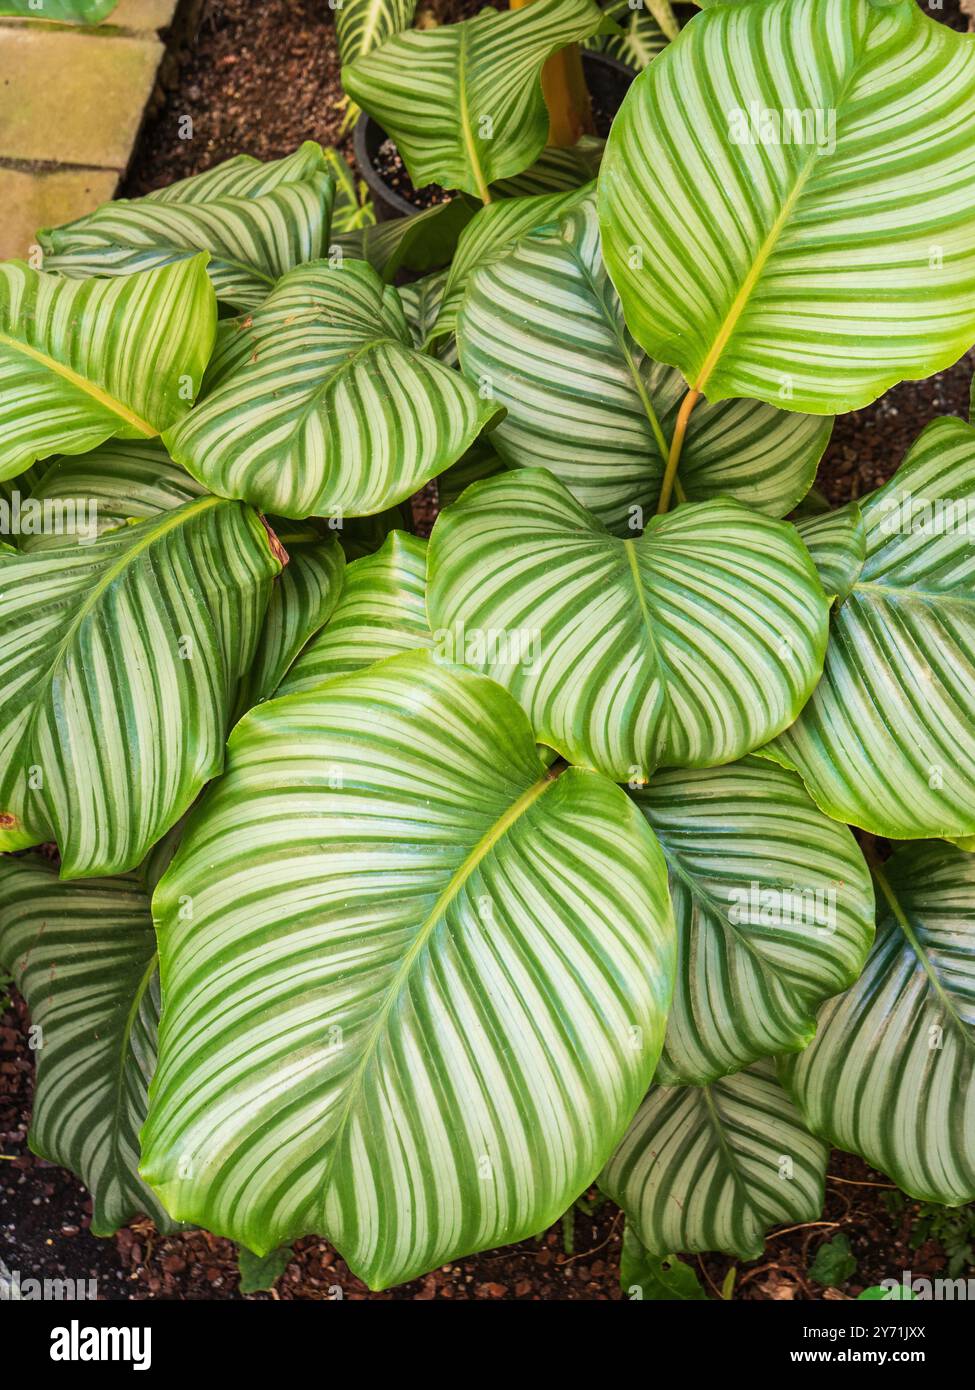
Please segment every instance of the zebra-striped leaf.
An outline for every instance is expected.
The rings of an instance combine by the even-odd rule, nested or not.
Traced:
[[[668,0],[651,0],[646,4],[631,5],[629,0],[610,0],[602,5],[603,11],[619,25],[622,32],[618,34],[599,36],[588,42],[586,46],[608,54],[641,72],[677,35],[679,27]]]
[[[495,201],[480,209],[459,237],[456,252],[449,269],[437,320],[429,336],[430,341],[456,331],[456,318],[471,276],[477,268],[484,267],[505,256],[514,244],[536,227],[554,221],[563,210],[585,195],[585,189],[572,188],[564,191],[527,197],[513,197]]]
[[[457,459],[499,412],[497,404],[484,399],[457,373],[415,350],[398,294],[363,262],[346,260],[333,266],[321,262],[302,267],[284,277],[258,311],[222,326],[200,404],[165,438],[172,456],[212,491],[249,501],[260,510],[298,519],[313,515],[369,515],[398,503]]]
[[[138,1175],[139,1132],[146,1115],[148,1086],[155,1062],[159,993],[155,940],[147,887],[142,874],[70,884],[59,881],[55,864],[39,856],[11,857],[0,857],[0,958],[9,963],[15,982],[27,1002],[36,1036],[37,1075],[29,1140],[33,1152],[74,1172],[92,1193],[92,1232],[107,1237],[140,1213],[148,1215],[162,1232],[174,1228],[162,1205]]]
[[[345,555],[334,532],[321,534],[317,528],[281,522],[274,526],[276,537],[287,553],[288,562],[274,582],[257,649],[245,681],[238,707],[241,712],[275,694],[304,646],[326,624],[333,613],[343,587]]]
[[[521,702],[541,742],[618,780],[646,779],[657,766],[711,766],[739,758],[762,743],[764,728],[785,728],[803,706],[820,674],[827,635],[828,606],[811,560],[792,527],[727,500],[683,506],[667,516],[654,518],[641,538],[615,539],[549,472],[525,468],[474,485],[436,521],[430,543],[428,609],[438,651],[495,678]]]
[[[335,25],[341,63],[346,65],[385,42],[388,38],[408,28],[412,21],[417,0],[343,0],[335,12]]]
[[[39,232],[46,270],[75,278],[120,276],[169,264],[205,251],[209,254],[208,270],[218,301],[238,309],[257,307],[280,277],[294,267],[327,255],[335,187],[319,145],[307,141],[292,157],[256,167],[244,157],[188,180],[172,189],[167,199],[152,194],[141,199],[113,201],[71,223]]]
[[[442,510],[457,501],[465,490],[474,483],[505,471],[505,465],[486,438],[482,438],[455,464],[437,479],[438,499]]]
[[[492,437],[492,444],[511,467],[547,467],[613,532],[624,535],[638,517],[655,510],[676,416],[684,390],[680,372],[650,360],[627,331],[618,297],[603,265],[594,202],[590,198],[562,213],[556,225],[528,235],[502,258],[493,258],[473,272],[456,322],[463,372],[483,391],[488,385],[508,413]],[[784,411],[752,399],[703,404],[692,416],[681,459],[680,498],[695,501],[730,495],[772,516],[786,515],[810,487],[833,425],[830,419]]]
[[[400,33],[341,70],[344,90],[392,136],[416,188],[434,183],[490,200],[489,184],[523,172],[542,153],[550,126],[539,75],[548,56],[607,27],[607,22],[593,0],[536,0],[526,8],[500,13],[489,7],[458,23]]]
[[[165,1005],[144,1145],[143,1174],[174,1214],[228,1235],[260,1254],[308,1231],[326,1232],[355,1272],[375,1288],[408,1279],[466,1252],[524,1238],[554,1220],[594,1178],[638,1104],[659,1054],[673,971],[673,927],[662,855],[642,817],[620,789],[585,769],[546,772],[523,712],[498,686],[469,672],[436,664],[427,653],[409,653],[251,711],[229,739],[229,768],[195,813],[172,866],[154,896]]]
[[[859,506],[855,501],[832,512],[813,514],[798,518],[795,522],[796,528],[817,567],[824,590],[842,601],[848,597],[863,567],[866,556],[866,535]]]
[[[142,441],[112,441],[80,457],[66,457],[55,460],[31,492],[21,512],[22,536],[18,547],[25,554],[66,545],[65,536],[73,535],[82,541],[90,541],[133,520],[144,520],[206,494],[198,481],[171,460],[159,440]]]
[[[376,553],[356,560],[346,569],[335,609],[324,628],[308,642],[275,692],[280,695],[303,693],[317,687],[334,676],[353,671],[395,654],[433,645],[426,613],[426,542],[395,529]]]
[[[771,1062],[761,1061],[736,1074],[702,1087],[653,1087],[600,1178],[600,1185],[623,1209],[637,1236],[650,1253],[662,1257],[671,1252],[725,1251],[747,1260],[760,1256],[766,1232],[774,1226],[815,1220],[822,1210],[828,1147],[806,1131],[792,1102],[776,1080]]]
[[[815,1012],[822,1000],[848,987],[860,973],[873,939],[874,905],[870,874],[850,830],[818,811],[797,777],[754,757],[718,769],[661,771],[632,795],[659,840],[667,862],[678,933],[678,974],[657,1081],[665,1085],[701,1084],[738,1070],[755,1059],[807,1046],[815,1033]]]
[[[749,396],[788,408],[826,414],[862,407],[900,379],[925,377],[952,363],[975,341],[975,207],[969,195],[975,175],[975,44],[910,3],[879,4],[871,0],[772,0],[764,4],[717,5],[696,17],[633,84],[612,127],[598,182],[604,251],[633,335],[654,358],[674,365],[710,402]]]
[[[334,244],[353,257],[367,261],[390,284],[401,269],[424,272],[445,266],[454,254],[459,238],[474,214],[473,207],[465,198],[454,198],[447,202],[436,204],[425,211],[364,226],[336,237]]]
[[[877,941],[862,976],[850,990],[821,1008],[816,1039],[806,1051],[782,1063],[783,1075],[809,1126],[835,1145],[860,1154],[914,1198],[955,1205],[975,1199],[975,859],[954,846],[935,842],[901,847],[877,872]]]
[[[956,418],[941,418],[924,430],[893,479],[860,503],[866,557],[845,598],[834,609],[823,679],[796,723],[762,752],[799,772],[817,803],[830,815],[891,838],[908,839],[969,835],[975,832],[975,557],[970,538],[975,519],[975,428]],[[848,574],[855,568],[855,554],[848,552]]]
[[[535,162],[523,172],[500,180],[491,186],[491,198],[516,198],[540,196],[576,190],[591,182],[597,174],[606,142],[597,136],[583,135],[573,147],[565,148],[547,146]]]
[[[186,413],[199,387],[214,341],[216,309],[203,255],[170,266],[120,280],[75,282],[31,270],[21,262],[0,263],[0,478],[16,477],[37,460],[55,453],[82,454],[111,437],[148,438],[160,433]]]
[[[0,554],[0,586],[4,599],[0,622],[0,850],[11,850],[53,839],[59,846],[64,878],[104,876],[130,871],[188,807],[204,784],[222,768],[226,733],[241,678],[254,652],[273,577],[280,568],[258,516],[238,503],[208,496],[108,535],[92,545],[70,545],[34,554]]]

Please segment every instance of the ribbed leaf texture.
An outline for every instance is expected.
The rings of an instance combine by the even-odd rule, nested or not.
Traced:
[[[113,436],[134,439],[155,437],[185,414],[199,389],[214,340],[217,307],[206,273],[206,258],[201,256],[120,280],[75,282],[34,271],[21,262],[0,263],[0,478],[16,477],[37,460],[56,453],[83,454]]]
[[[763,742],[763,730],[791,724],[819,679],[827,635],[828,606],[811,560],[792,527],[728,500],[686,505],[666,516],[654,518],[643,536],[629,540],[615,539],[548,471],[522,468],[474,485],[436,521],[430,543],[428,609],[438,651],[497,680],[512,692],[527,712],[539,739],[575,762],[596,767],[617,781],[645,780],[657,766],[708,766],[737,759]]]
[[[860,1154],[913,1198],[955,1205],[975,1200],[975,858],[954,846],[933,842],[902,847],[877,871],[877,941],[861,978],[845,993],[820,1010],[816,1039],[806,1051],[782,1063],[783,1075],[810,1127],[837,1146]]]
[[[584,769],[546,772],[525,717],[505,691],[479,676],[438,665],[425,653],[409,653],[251,711],[230,737],[228,773],[208,792],[155,896],[165,1007],[144,1146],[143,1173],[173,1212],[263,1253],[307,1231],[326,1232],[358,1275],[375,1288],[411,1278],[465,1252],[521,1239],[554,1220],[596,1175],[639,1102],[659,1054],[673,971],[673,928],[662,855],[640,814],[617,786]]]
[[[46,270],[75,278],[118,276],[169,264],[203,251],[209,253],[208,271],[219,301],[239,310],[258,306],[282,275],[302,263],[328,255],[335,186],[320,146],[306,141],[292,156],[263,165],[244,155],[169,187],[164,198],[157,193],[133,200],[115,200],[73,222],[39,232]]]
[[[931,18],[909,0],[880,5],[869,0],[771,0],[764,4],[718,4],[696,17],[633,84],[612,127],[598,185],[605,254],[633,335],[653,357],[676,367],[711,402],[741,396],[828,415],[861,407],[903,378],[921,378],[951,364],[975,341],[975,207],[969,194],[975,174],[975,42]]]

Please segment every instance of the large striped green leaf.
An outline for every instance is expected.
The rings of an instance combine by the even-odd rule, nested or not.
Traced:
[[[439,651],[499,680],[525,708],[540,741],[619,780],[644,779],[660,765],[711,766],[739,758],[763,742],[763,729],[787,727],[807,699],[820,674],[827,635],[827,604],[812,562],[792,527],[727,500],[683,506],[667,516],[653,518],[641,538],[615,539],[549,472],[525,468],[475,485],[437,519],[430,542],[428,609]]]
[[[66,535],[88,541],[130,521],[147,519],[206,494],[194,477],[172,461],[160,441],[112,441],[80,457],[64,457],[54,461],[21,506],[22,533],[18,549],[31,553],[64,545]]]
[[[21,262],[0,263],[0,477],[9,478],[25,471],[35,460],[56,453],[81,454],[111,437],[146,438],[159,434],[186,413],[199,388],[213,345],[216,317],[215,299],[206,274],[206,257],[200,256],[160,269],[118,280],[74,282],[31,270]]]
[[[239,705],[241,711],[274,695],[305,645],[330,620],[342,591],[346,557],[335,533],[323,532],[312,526],[282,522],[275,529],[276,540],[283,546],[288,558],[287,564],[274,582],[256,653],[246,678]]]
[[[655,1079],[666,1085],[707,1083],[761,1057],[802,1048],[813,1039],[818,1004],[852,984],[861,971],[873,939],[874,905],[870,874],[850,830],[819,812],[797,777],[754,757],[717,769],[663,771],[632,794],[664,850],[678,930],[678,971],[663,1055]]]
[[[616,534],[624,534],[655,508],[683,387],[680,372],[649,359],[626,329],[618,296],[604,268],[594,201],[588,199],[562,212],[556,225],[526,236],[503,259],[494,257],[473,272],[456,321],[463,372],[483,391],[487,386],[508,412],[491,442],[510,466],[546,466]],[[694,501],[730,495],[772,516],[785,516],[808,491],[831,432],[832,420],[780,410],[755,400],[736,400],[701,406],[692,417],[681,460],[679,497]]]
[[[472,18],[424,30],[409,30],[393,37],[342,69],[342,83],[347,92],[394,140],[416,188],[435,182],[446,188],[463,190],[489,203],[491,182],[524,172],[542,152],[550,122],[539,78],[546,58],[567,45],[590,37],[608,24],[593,0],[534,0],[527,8],[501,13],[487,6]]]
[[[975,205],[970,195],[975,173],[975,41],[935,21],[909,0],[772,0],[764,4],[717,5],[696,17],[633,84],[612,127],[598,183],[605,255],[634,336],[652,356],[679,368],[693,388],[712,401],[745,396],[824,415],[862,407],[900,379],[923,377],[954,362],[975,339]]]
[[[859,1153],[912,1197],[955,1205],[975,1199],[975,859],[954,846],[933,842],[902,847],[877,871],[878,939],[862,976],[848,992],[826,1004],[820,1012],[816,1039],[806,1051],[783,1063],[783,1074],[809,1126],[839,1147]]]
[[[451,260],[461,235],[474,214],[474,206],[464,198],[458,197],[416,213],[363,226],[335,237],[332,243],[345,253],[368,262],[390,284],[402,268],[420,272],[443,267]]]
[[[345,571],[336,606],[325,626],[308,642],[276,690],[279,695],[303,693],[319,686],[336,675],[350,672],[400,652],[430,647],[433,641],[426,615],[426,542],[394,529],[379,550],[352,562]]]
[[[155,940],[146,882],[141,874],[69,884],[59,881],[56,866],[40,856],[12,857],[0,857],[0,958],[10,964],[17,987],[27,1001],[36,1035],[37,1074],[30,1139],[33,1152],[76,1173],[92,1194],[92,1232],[105,1237],[141,1213],[149,1215],[162,1232],[173,1228],[164,1208],[138,1175],[139,1132],[146,1115],[148,1085],[154,1066],[160,1001]]]
[[[598,136],[582,135],[575,145],[567,148],[547,146],[531,166],[520,174],[498,180],[490,189],[492,198],[516,198],[540,196],[577,190],[590,183],[597,174],[606,142]]]
[[[623,1208],[640,1241],[653,1254],[723,1250],[747,1260],[761,1255],[765,1233],[774,1226],[815,1220],[822,1210],[828,1147],[807,1132],[796,1109],[775,1078],[771,1062],[764,1061],[706,1087],[653,1087],[600,1179],[600,1186]]]
[[[520,239],[535,228],[555,220],[560,213],[585,195],[585,188],[572,188],[568,190],[534,196],[505,198],[480,208],[459,237],[456,252],[450,266],[436,323],[429,335],[430,341],[455,331],[457,313],[463,300],[467,285],[474,271],[504,257]]]
[[[273,578],[280,568],[258,516],[238,503],[209,496],[110,534],[90,546],[73,544],[32,555],[0,554],[0,851],[56,839],[65,878],[111,875],[131,870],[189,806],[205,782],[222,768],[225,738],[239,683],[254,653]]]
[[[460,375],[415,349],[397,292],[363,262],[346,260],[332,266],[320,261],[286,275],[258,311],[222,327],[206,381],[204,397],[190,415],[165,436],[172,456],[214,492],[248,501],[260,509],[296,519],[314,515],[368,515],[399,502],[455,461],[499,412],[497,404],[482,399]]]
[[[240,310],[258,306],[281,276],[298,265],[327,255],[335,186],[320,146],[308,141],[288,158],[255,168],[247,158],[229,160],[226,165],[182,182],[168,199],[153,195],[138,199],[113,201],[70,223],[38,233],[46,270],[77,278],[118,276],[166,265],[204,251],[209,253],[208,271],[219,301]]]
[[[409,653],[251,711],[230,737],[228,771],[203,801],[155,898],[165,1006],[144,1147],[143,1174],[174,1214],[233,1237],[260,1254],[307,1231],[327,1232],[355,1272],[375,1288],[411,1278],[465,1252],[523,1238],[555,1219],[598,1172],[636,1107],[659,1053],[673,970],[673,928],[662,856],[642,817],[619,789],[592,771],[546,772],[523,712],[499,687],[471,673],[438,665],[425,653]]]
[[[866,557],[846,597],[834,610],[823,679],[796,723],[763,752],[800,772],[812,796],[828,814],[888,837],[904,839],[966,835],[975,832],[975,553],[971,544],[975,517],[975,428],[956,418],[941,418],[924,431],[891,481],[860,503]],[[847,573],[856,569],[856,553],[847,549]]]
[[[795,522],[796,528],[817,567],[825,592],[842,600],[848,597],[863,567],[866,556],[866,535],[859,506],[856,502],[852,502],[837,510],[800,517]]]

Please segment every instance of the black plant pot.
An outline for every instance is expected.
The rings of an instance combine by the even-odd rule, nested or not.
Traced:
[[[385,131],[367,114],[361,113],[354,128],[353,147],[358,170],[370,191],[379,221],[417,213],[419,209],[387,184],[377,171],[376,164],[379,149],[387,137]],[[605,54],[584,51],[582,57],[585,79],[597,112],[611,119],[619,108],[628,88],[637,74],[633,68]]]

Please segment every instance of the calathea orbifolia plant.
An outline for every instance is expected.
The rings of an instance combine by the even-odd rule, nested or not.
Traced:
[[[636,80],[611,130],[596,186],[572,184],[573,160],[546,162],[538,72],[558,45],[587,40],[604,21],[584,0],[542,0],[522,11],[387,39],[349,67],[350,94],[384,123],[417,183],[436,179],[459,197],[415,218],[337,233],[330,225],[334,183],[316,146],[270,166],[245,159],[43,235],[44,271],[8,264],[0,274],[0,467],[7,509],[34,518],[0,555],[0,846],[11,852],[54,840],[60,859],[10,854],[0,863],[0,949],[42,1030],[33,1146],[79,1173],[94,1193],[94,1230],[108,1232],[137,1212],[204,1225],[262,1254],[308,1231],[326,1234],[373,1287],[402,1281],[466,1252],[533,1235],[597,1179],[628,1213],[623,1280],[637,1290],[666,1286],[674,1251],[759,1252],[766,1229],[819,1212],[829,1142],[862,1154],[914,1196],[949,1204],[975,1198],[975,623],[970,518],[975,502],[975,427],[958,419],[933,420],[884,488],[831,514],[801,510],[836,413],[862,407],[894,382],[942,369],[975,342],[975,46],[903,0],[761,0],[707,6]],[[442,510],[428,542],[407,533],[401,504],[436,477]],[[83,545],[49,533],[54,520],[95,502]],[[408,265],[431,273],[393,285]]]

